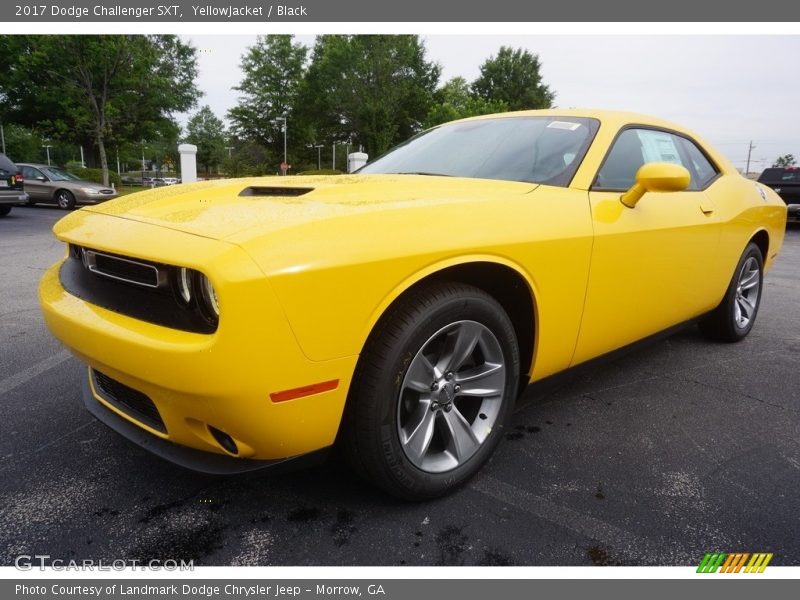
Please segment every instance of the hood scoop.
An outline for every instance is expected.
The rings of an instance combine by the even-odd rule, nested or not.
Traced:
[[[315,188],[297,187],[282,187],[276,186],[272,187],[260,186],[251,186],[242,190],[238,196],[245,197],[249,196],[258,197],[294,197],[301,196],[313,191]]]

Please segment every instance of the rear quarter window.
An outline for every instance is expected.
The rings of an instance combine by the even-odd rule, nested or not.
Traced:
[[[800,168],[770,168],[764,170],[758,179],[759,182],[770,183],[800,182]]]

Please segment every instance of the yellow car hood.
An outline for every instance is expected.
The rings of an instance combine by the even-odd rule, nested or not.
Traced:
[[[269,177],[211,181],[157,188],[82,209],[87,211],[156,225],[212,239],[225,239],[247,230],[256,236],[313,222],[376,211],[428,204],[435,205],[483,200],[501,193],[518,194],[527,193],[536,188],[536,184],[433,176],[405,175],[344,175],[307,177]]]

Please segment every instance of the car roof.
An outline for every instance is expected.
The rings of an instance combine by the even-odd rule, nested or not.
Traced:
[[[16,166],[15,163],[4,154],[0,153],[0,168],[3,168],[5,170],[13,169]]]
[[[545,116],[546,117],[574,117],[593,118],[598,120],[603,124],[615,125],[619,126],[628,124],[649,125],[684,133],[690,133],[687,129],[680,125],[649,115],[633,112],[585,108],[553,108],[547,109],[517,111],[484,115],[462,119],[456,122],[496,118]]]
[[[39,163],[24,163],[20,162],[22,163],[17,163],[18,166],[26,166],[38,168],[61,168],[56,165],[50,165]]]

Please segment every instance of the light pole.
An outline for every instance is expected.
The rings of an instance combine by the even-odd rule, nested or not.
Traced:
[[[81,168],[86,168],[84,157],[84,153],[82,145],[80,145],[79,148],[80,148],[81,162]]]
[[[321,170],[321,149],[324,145],[314,145],[313,147],[317,149],[318,151],[318,170]]]
[[[42,146],[42,147],[46,149],[47,158],[47,162],[48,166],[51,166],[51,162],[49,150],[49,149],[54,146],[47,144]]]
[[[234,147],[230,146],[224,148],[228,151],[229,157],[230,160],[232,158],[232,154],[231,154]]]
[[[142,185],[144,185],[145,175],[145,144],[145,140],[143,139],[141,140],[142,150]]]
[[[280,117],[276,117],[272,120],[275,122],[283,122],[284,146],[284,155],[283,164],[287,165],[287,170],[283,171],[284,176],[287,175],[288,170],[287,153],[287,139],[288,121],[286,115]]]

